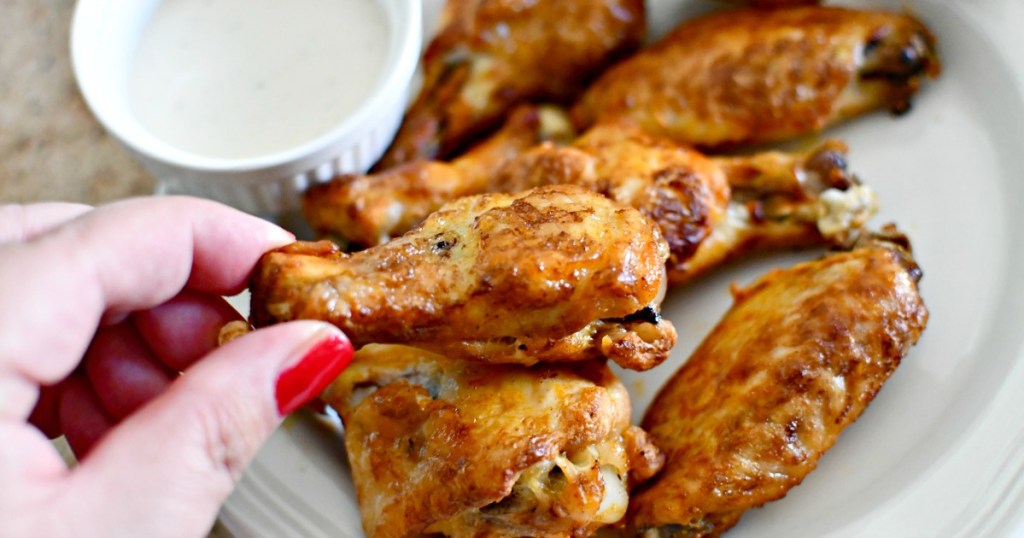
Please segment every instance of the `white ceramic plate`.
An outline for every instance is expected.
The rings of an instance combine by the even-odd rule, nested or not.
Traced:
[[[860,420],[845,432],[814,473],[784,499],[748,513],[728,536],[818,536],[1010,536],[1024,529],[1024,283],[1018,282],[1024,271],[1024,34],[1014,26],[1024,23],[1024,3],[1020,0],[873,0],[870,6],[909,7],[929,24],[939,38],[945,73],[916,99],[911,113],[898,119],[879,112],[826,133],[848,141],[852,169],[878,193],[882,208],[873,224],[895,221],[912,238],[915,254],[925,273],[921,289],[932,316],[926,333]],[[334,425],[307,414],[290,418],[272,438],[222,510],[222,521],[235,535],[249,537],[360,537],[362,532],[340,437]],[[664,379],[672,373],[730,305],[729,283],[746,283],[771,267],[785,266],[815,253],[767,256],[735,264],[667,298],[664,310],[680,331],[680,343],[668,363],[648,373],[621,372],[639,416]],[[653,32],[661,33],[683,18],[707,10],[712,4],[695,0],[651,0]],[[435,20],[439,0],[425,0],[427,21]],[[867,6],[865,0],[849,0],[846,5]]]

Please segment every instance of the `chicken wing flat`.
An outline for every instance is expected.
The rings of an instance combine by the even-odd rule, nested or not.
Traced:
[[[621,204],[633,206],[658,224],[670,247],[668,266],[670,285],[686,282],[729,260],[756,250],[830,245],[846,246],[876,209],[874,194],[846,171],[846,146],[833,140],[808,153],[767,152],[747,157],[710,158],[697,151],[650,135],[634,125],[618,123],[595,126],[568,148],[540,147],[506,163],[495,178],[495,190],[513,192],[541,184],[575,184],[598,192]]]
[[[579,187],[558,184],[514,195],[494,194],[463,198],[440,209],[413,231],[389,243],[352,254],[341,253],[333,243],[297,243],[263,256],[251,279],[251,318],[255,326],[296,319],[322,319],[341,327],[357,346],[373,343],[402,343],[433,350],[451,357],[496,362],[576,361],[607,356],[626,368],[647,369],[665,360],[676,339],[673,326],[657,314],[666,283],[664,266],[669,250],[657,226],[637,211]]]
[[[735,304],[678,372],[667,382],[648,410],[642,424],[667,456],[664,472],[630,503],[630,523],[640,536],[652,537],[715,537],[735,524],[745,510],[782,497],[805,477],[846,427],[856,420],[925,329],[928,314],[916,287],[921,273],[905,249],[896,244],[872,238],[853,250],[769,273],[745,289],[734,291]]]
[[[630,400],[624,387],[602,361],[560,365],[490,365],[453,360],[414,348],[392,345],[370,345],[360,350],[347,370],[326,390],[322,398],[342,416],[346,446],[366,534],[372,538],[393,538],[435,535],[454,537],[590,536],[596,528],[618,522],[625,516],[630,485],[646,479],[659,470],[664,460],[643,431],[629,424]]]
[[[682,283],[727,260],[758,249],[847,244],[847,239],[875,212],[874,195],[846,171],[845,146],[833,140],[808,153],[766,152],[747,157],[710,158],[692,149],[649,134],[626,121],[597,125],[567,147],[544,143],[506,160],[497,170],[479,174],[455,169],[461,159],[450,165],[435,163],[421,175],[408,175],[396,168],[375,180],[359,178],[351,182],[331,182],[307,196],[307,214],[322,229],[354,241],[369,239],[379,242],[421,220],[452,196],[483,192],[518,192],[549,184],[575,184],[602,194],[619,203],[635,207],[658,224],[671,249],[668,263],[670,282]]]
[[[303,195],[303,211],[311,227],[319,233],[364,247],[378,245],[406,232],[444,204],[462,196],[486,192],[493,171],[525,150],[545,141],[561,144],[570,142],[574,134],[564,110],[552,106],[520,105],[510,116],[502,128],[489,138],[448,163],[436,161],[419,160],[394,167],[375,175],[344,175],[310,189]]]
[[[721,0],[726,3],[741,5],[746,5],[763,8],[778,8],[808,5],[816,5],[821,3],[821,0]]]
[[[772,10],[750,9],[719,12],[684,23],[653,46],[611,68],[591,86],[570,113],[579,130],[613,117],[631,117],[647,131],[704,148],[776,141],[818,131],[841,120],[883,107],[897,113],[907,110],[924,77],[936,77],[940,69],[933,36],[921,22],[909,15],[814,6]]]
[[[569,102],[579,96],[588,83],[608,66],[638,48],[645,35],[644,0],[562,0],[555,2],[538,2],[534,0],[448,0],[442,14],[441,30],[423,55],[424,84],[418,97],[411,106],[393,143],[376,167],[378,171],[418,159],[447,159],[487,131],[497,126],[514,105],[528,101]],[[570,22],[573,28],[567,32],[565,25]]]

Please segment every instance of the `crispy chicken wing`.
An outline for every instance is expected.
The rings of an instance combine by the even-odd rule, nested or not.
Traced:
[[[488,130],[498,125],[513,105],[527,101],[568,102],[580,95],[587,84],[610,64],[638,48],[645,34],[644,0],[560,0],[556,2],[538,2],[534,0],[448,0],[442,14],[441,30],[423,55],[425,78],[420,94],[408,111],[394,142],[375,168],[381,170],[418,159],[446,159]],[[571,32],[564,26],[572,24]]]
[[[506,163],[495,179],[495,190],[513,192],[547,183],[580,185],[639,210],[658,224],[670,247],[668,266],[670,283],[677,284],[693,279],[724,261],[760,249],[846,244],[877,208],[873,193],[846,171],[845,145],[833,140],[808,153],[767,152],[748,157],[709,158],[692,149],[650,136],[635,126],[605,124],[589,130],[569,148],[541,147]]]
[[[568,143],[575,136],[565,112],[554,106],[521,105],[511,115],[502,128],[491,137],[450,162],[418,160],[395,167],[374,175],[344,175],[309,189],[303,196],[303,211],[311,227],[319,233],[362,246],[375,246],[406,232],[444,204],[462,196],[487,192],[487,186],[494,171],[504,163],[527,149],[545,141],[561,144]]]
[[[859,236],[864,225],[877,209],[875,194],[846,171],[846,145],[831,139],[808,153],[763,152],[750,157],[719,157],[713,159],[729,180],[731,195],[727,206],[712,223],[703,239],[692,248],[692,255],[669,267],[670,282],[676,284],[690,280],[731,259],[759,250],[820,246],[847,247]]]
[[[346,445],[366,533],[371,538],[409,537],[438,534],[451,537],[590,536],[596,528],[618,522],[626,513],[629,487],[657,473],[664,460],[645,432],[629,424],[630,404],[626,390],[602,361],[562,365],[490,365],[453,360],[414,348],[392,345],[370,345],[360,350],[347,370],[323,394],[325,401],[339,412],[343,420]]]
[[[845,244],[851,231],[858,229],[876,209],[873,194],[846,172],[845,146],[833,140],[808,153],[767,152],[748,157],[709,158],[694,150],[645,133],[637,127],[626,122],[601,124],[589,130],[569,147],[542,144],[506,161],[497,171],[489,174],[461,174],[448,165],[436,164],[438,172],[417,177],[415,182],[385,174],[378,183],[356,179],[359,189],[334,182],[308,195],[307,204],[321,229],[329,229],[352,240],[371,238],[382,240],[424,218],[450,196],[486,191],[518,192],[546,184],[575,184],[603,194],[620,203],[633,206],[658,223],[670,247],[669,276],[673,284],[689,280],[724,261],[755,249]],[[358,211],[369,206],[379,210]],[[358,222],[347,217],[358,214]]]
[[[693,537],[716,536],[736,523],[745,510],[782,497],[814,469],[821,455],[832,446],[844,428],[856,420],[925,329],[928,314],[916,288],[920,272],[907,251],[895,243],[873,239],[851,251],[831,254],[820,260],[769,273],[745,289],[734,291],[735,305],[655,398],[642,423],[668,457],[665,469],[653,483],[630,503],[630,524],[646,537]]]
[[[763,8],[780,8],[796,6],[821,4],[821,0],[722,0],[723,2],[728,3],[742,5],[748,5]]]
[[[924,76],[936,77],[940,69],[933,36],[921,22],[907,14],[861,11],[829,7],[810,6],[773,10],[746,9],[720,12],[686,22],[656,44],[608,70],[588,90],[571,111],[575,125],[581,129],[613,117],[630,117],[650,132],[703,147],[713,147],[774,141],[817,131],[842,120],[883,106],[897,113],[906,111]]]
[[[266,254],[257,265],[250,286],[252,293],[251,318],[256,326],[296,319],[323,319],[343,328],[356,346],[372,343],[405,343],[455,357],[495,362],[573,361],[607,356],[626,368],[647,369],[663,361],[676,341],[674,327],[657,314],[665,285],[665,263],[669,250],[656,225],[635,210],[579,187],[560,185],[540,188],[516,195],[494,194],[463,198],[442,208],[411,232],[387,244],[352,254],[341,253],[332,243],[300,243]]]

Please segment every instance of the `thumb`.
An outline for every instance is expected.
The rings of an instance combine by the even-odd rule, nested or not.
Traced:
[[[112,526],[96,534],[110,536],[198,536],[209,530],[219,509],[247,465],[283,417],[319,393],[350,363],[353,348],[341,331],[320,322],[302,321],[267,328],[231,341],[195,364],[158,397],[110,431],[72,474],[65,499],[70,501],[69,509],[91,512],[82,515],[95,521],[97,512],[111,512],[99,519]]]

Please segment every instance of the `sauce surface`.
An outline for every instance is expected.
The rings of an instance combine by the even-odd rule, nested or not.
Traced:
[[[312,140],[337,126],[369,96],[382,73],[387,41],[384,12],[373,0],[166,0],[158,7],[141,38],[129,79],[130,104],[140,123],[156,137],[180,149],[208,157],[247,158],[287,150]]]

